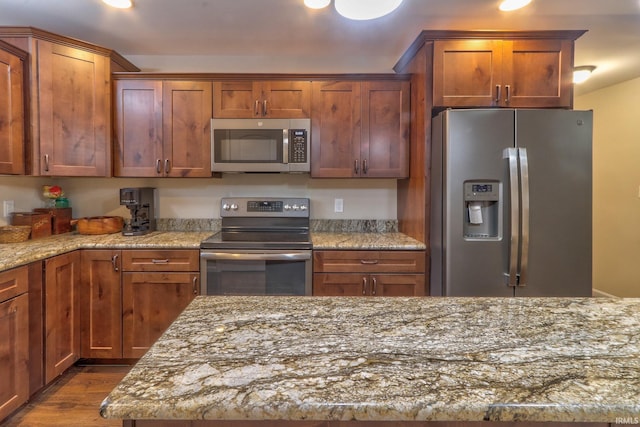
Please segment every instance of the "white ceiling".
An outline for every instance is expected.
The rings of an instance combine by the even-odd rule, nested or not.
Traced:
[[[303,0],[134,0],[134,9],[116,10],[102,4],[100,0],[0,0],[0,26],[32,26],[114,49],[145,71],[194,72],[343,73],[392,72],[392,67],[421,30],[462,29],[544,30],[557,29],[584,29],[589,31],[576,42],[575,65],[594,65],[598,67],[591,80],[576,88],[577,95],[640,76],[640,0],[536,0],[525,10],[507,13],[497,11],[498,0],[406,0],[392,15],[372,21],[351,21],[341,17],[331,7],[320,11],[312,11],[303,6]]]

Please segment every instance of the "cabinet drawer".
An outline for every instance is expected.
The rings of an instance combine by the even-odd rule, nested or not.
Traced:
[[[0,303],[28,291],[28,266],[22,266],[6,271],[0,272]]]
[[[155,272],[168,271],[180,272],[181,271],[199,271],[199,250],[124,250],[122,253],[122,267],[123,271],[151,271]]]
[[[375,273],[422,273],[425,269],[425,251],[314,251],[314,272]]]

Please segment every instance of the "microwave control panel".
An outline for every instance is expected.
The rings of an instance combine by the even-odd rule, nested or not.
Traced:
[[[289,163],[306,163],[308,154],[307,151],[308,144],[307,131],[304,129],[290,129],[289,154]]]

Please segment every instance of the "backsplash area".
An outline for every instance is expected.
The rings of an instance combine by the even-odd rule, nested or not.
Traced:
[[[398,231],[398,224],[397,220],[342,219],[316,219],[310,221],[310,227],[312,232],[374,232],[381,233]],[[196,232],[205,231],[218,231],[221,227],[221,219],[198,219],[176,218],[159,218],[157,221],[157,229],[161,231],[192,231]]]
[[[312,225],[314,219],[341,220],[340,224],[332,223],[331,227],[336,227],[349,232],[353,220],[367,220],[366,229],[388,229],[387,220],[397,221],[396,180],[390,179],[312,179],[306,174],[226,174],[221,178],[77,178],[0,177],[0,199],[5,200],[14,200],[16,211],[30,211],[44,206],[45,201],[41,194],[42,185],[59,185],[63,188],[73,210],[73,218],[106,215],[130,216],[128,210],[119,204],[119,189],[126,187],[154,187],[158,189],[159,201],[159,218],[165,218],[168,225],[173,221],[181,219],[192,223],[191,227],[215,227],[214,219],[219,219],[220,201],[222,197],[240,196],[245,197],[306,197],[311,199],[311,213]],[[334,212],[335,199],[343,199],[343,212]],[[6,225],[8,218],[0,217],[0,222]],[[317,223],[315,227],[326,228],[327,224]]]

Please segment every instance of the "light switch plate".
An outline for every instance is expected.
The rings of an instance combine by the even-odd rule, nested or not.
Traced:
[[[12,200],[6,200],[4,201],[3,202],[3,215],[4,217],[8,217],[14,212],[15,208],[14,201]]]
[[[338,213],[342,213],[344,208],[343,199],[334,199],[334,212]]]

